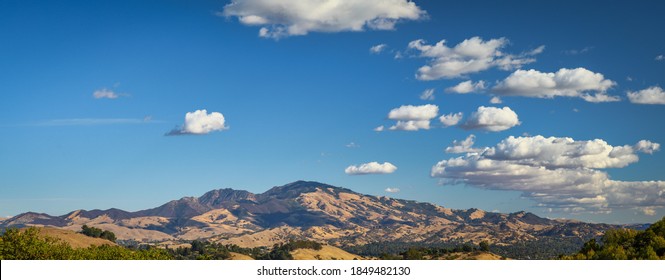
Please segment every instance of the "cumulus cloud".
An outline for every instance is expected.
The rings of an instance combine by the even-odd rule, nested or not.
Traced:
[[[434,118],[438,115],[438,106],[430,104],[418,106],[410,105],[404,105],[391,110],[388,115],[388,119],[395,120],[398,122],[389,128],[391,130],[414,131],[425,129],[425,130],[430,129],[430,120]],[[381,131],[384,129],[378,130],[375,131]]]
[[[121,96],[120,95],[120,94],[114,92],[114,91],[104,88],[102,89],[100,89],[93,92],[93,97],[96,99],[116,99]]]
[[[463,117],[463,113],[461,112],[457,112],[459,113],[451,113],[446,115],[442,115],[439,119],[442,124],[446,127],[453,126],[457,125],[462,119]]]
[[[455,86],[447,88],[445,91],[451,93],[464,94],[474,92],[479,92],[484,90],[485,88],[485,82],[483,81],[479,81],[475,83],[473,81],[469,80],[460,83]]]
[[[447,46],[444,39],[433,45],[429,45],[422,39],[412,41],[408,45],[408,49],[419,52],[419,56],[429,59],[428,64],[419,68],[415,77],[420,80],[434,80],[460,77],[464,75],[483,71],[493,67],[505,70],[517,69],[526,64],[536,61],[532,56],[542,52],[544,45],[531,51],[516,55],[507,54],[501,51],[509,42],[506,38],[492,39],[486,41],[479,37],[473,37],[463,41],[452,48]]]
[[[665,92],[662,88],[657,86],[654,86],[649,88],[635,92],[627,92],[627,96],[631,103],[642,104],[654,104],[665,105]]]
[[[467,155],[438,162],[431,170],[431,176],[443,179],[450,184],[462,183],[483,189],[521,191],[523,196],[536,201],[538,206],[565,211],[580,212],[609,212],[615,209],[646,209],[665,205],[665,181],[612,181],[607,173],[598,169],[624,167],[639,160],[636,152],[645,152],[656,147],[655,143],[644,140],[635,145],[613,146],[603,140],[577,141],[571,138],[564,138],[536,136],[530,137],[514,137],[510,136],[493,147],[487,148],[479,153],[468,153]]]
[[[276,39],[289,36],[305,35],[311,32],[331,32],[375,30],[393,30],[396,23],[406,20],[417,20],[426,17],[426,12],[419,7],[413,2],[405,0],[366,0],[362,1],[348,0],[327,0],[311,1],[289,0],[276,1],[272,0],[235,0],[225,6],[223,11],[218,14],[227,17],[237,17],[242,24],[261,27],[258,36]]]
[[[389,128],[390,130],[411,131],[417,131],[422,129],[426,130],[430,129],[430,121],[428,120],[410,120],[406,121],[399,121],[394,125]]]
[[[536,70],[517,70],[508,77],[499,83],[492,89],[494,93],[506,96],[520,96],[542,98],[553,98],[558,96],[582,98],[589,102],[605,102],[620,101],[618,97],[605,95],[606,91],[616,85],[615,82],[604,78],[602,74],[593,72],[583,68],[569,69],[563,68],[554,73],[550,73],[540,72]]]
[[[660,150],[660,145],[659,143],[655,143],[647,140],[642,140],[637,143],[634,147],[635,150],[643,153],[652,154],[655,152]]]
[[[593,95],[585,94],[581,95],[581,98],[586,101],[589,102],[595,103],[612,102],[620,101],[621,99],[620,97],[616,96],[612,96],[602,93],[597,93]]]
[[[495,132],[506,130],[521,124],[516,113],[508,107],[499,108],[493,107],[486,107],[482,106],[477,109],[477,111],[472,113],[465,123],[461,125],[462,128],[467,129],[477,129]]]
[[[396,193],[400,192],[400,189],[398,188],[393,188],[389,187],[385,189],[385,192],[392,193]]]
[[[357,175],[378,174],[387,174],[395,172],[398,168],[396,166],[388,162],[381,164],[377,162],[368,162],[370,163],[365,163],[357,166],[355,165],[348,166],[345,170],[345,173],[349,175]]]
[[[438,106],[430,104],[418,106],[410,105],[404,105],[397,108],[391,110],[388,115],[388,118],[394,120],[429,120],[436,117],[438,114]]]
[[[447,147],[445,150],[446,153],[452,153],[456,154],[467,153],[474,153],[482,151],[480,150],[482,149],[474,148],[473,146],[475,142],[475,135],[471,134],[465,140],[457,141],[459,140],[454,140],[452,144],[452,146]]]
[[[500,98],[496,96],[495,96],[491,98],[490,101],[491,104],[501,104],[502,102],[501,98]]]
[[[384,131],[385,127],[382,125],[380,126],[379,126],[373,129],[374,131],[379,132],[380,132]]]
[[[225,124],[225,119],[222,113],[216,112],[207,113],[207,110],[203,109],[204,110],[198,110],[186,113],[185,117],[185,121],[182,127],[174,129],[166,134],[167,136],[186,135],[192,134],[197,135],[207,134],[216,131],[224,130],[229,128]]]
[[[423,91],[419,97],[422,100],[428,100],[430,101],[435,99],[434,93],[435,91],[435,89],[425,89],[427,90]]]
[[[659,55],[655,57],[656,62],[657,61],[661,61],[665,60],[665,56],[663,55]]]
[[[381,44],[377,45],[370,47],[369,51],[373,54],[378,54],[384,51],[387,47],[387,45],[385,44]]]

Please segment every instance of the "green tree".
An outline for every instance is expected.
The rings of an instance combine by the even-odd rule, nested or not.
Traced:
[[[570,256],[562,256],[561,259],[599,259],[616,260],[639,259],[649,259],[654,260],[661,259],[665,259],[665,217],[645,230],[641,231],[630,229],[622,229],[608,230],[601,239],[600,245],[594,238],[585,243],[581,250],[577,254]]]
[[[479,249],[484,252],[488,252],[490,251],[490,247],[488,242],[486,241],[481,241],[479,244]]]

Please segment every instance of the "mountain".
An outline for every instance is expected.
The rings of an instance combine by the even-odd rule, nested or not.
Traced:
[[[29,212],[1,221],[0,228],[12,227],[47,226],[77,231],[84,224],[114,232],[119,239],[153,242],[203,239],[246,247],[267,246],[292,239],[306,239],[319,241],[338,246],[349,246],[380,242],[417,242],[426,243],[487,241],[493,244],[513,244],[517,242],[537,240],[546,237],[572,237],[584,240],[601,235],[606,230],[617,226],[565,220],[551,220],[526,212],[519,212],[507,214],[488,212],[479,209],[453,210],[429,203],[360,194],[348,189],[316,182],[298,181],[282,186],[274,187],[262,194],[254,194],[244,190],[220,189],[208,192],[199,197],[186,197],[168,202],[158,207],[134,212],[129,212],[117,209],[99,210],[79,210],[60,216]]]

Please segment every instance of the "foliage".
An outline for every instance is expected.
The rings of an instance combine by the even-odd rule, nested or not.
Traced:
[[[213,243],[206,241],[195,240],[190,243],[191,247],[181,247],[174,249],[168,249],[169,253],[174,259],[183,260],[222,260],[227,259],[231,257],[230,251],[227,246],[217,243]]]
[[[247,255],[255,259],[270,260],[291,260],[293,257],[290,252],[297,249],[309,249],[320,250],[323,246],[317,242],[304,240],[296,241],[291,240],[287,243],[276,244],[270,249],[265,247],[249,248],[243,248],[236,245],[224,245],[207,241],[194,240],[190,243],[191,247],[181,247],[173,249],[168,249],[169,254],[175,259],[184,260],[206,259],[209,260],[221,260],[230,258],[230,253],[233,252]]]
[[[322,249],[322,245],[314,241],[301,240],[297,241],[290,240],[288,243],[282,244],[275,244],[271,250],[265,254],[257,257],[256,259],[271,260],[292,260],[293,256],[289,252],[299,249],[309,249],[318,250]]]
[[[483,241],[479,243],[479,247],[480,251],[487,252],[491,251],[490,250],[489,244],[490,245],[487,241]]]
[[[490,251],[498,255],[513,259],[523,259],[542,260],[555,259],[562,255],[575,253],[584,244],[584,240],[577,237],[563,237],[552,236],[548,237],[541,237],[536,240],[522,241],[507,245],[490,245]]]
[[[643,231],[631,229],[618,229],[608,230],[600,240],[592,239],[584,243],[580,251],[572,255],[562,255],[560,259],[578,260],[665,260],[665,216],[662,219]]]
[[[83,224],[81,233],[87,236],[98,238],[106,239],[110,241],[115,242],[116,241],[116,237],[114,233],[110,231],[97,228],[93,227],[87,227],[89,226]]]
[[[373,256],[383,260],[411,260],[434,259],[445,258],[454,253],[483,251],[483,246],[486,246],[489,251],[489,243],[483,241],[477,246],[471,243],[456,243],[454,244],[448,243],[428,244],[424,243],[386,242],[372,243],[360,246],[346,247],[345,250],[355,254],[367,256]]]
[[[145,250],[131,250],[123,247],[106,245],[74,249],[68,244],[56,238],[39,236],[39,228],[29,228],[24,230],[20,230],[15,228],[9,228],[0,237],[0,259],[7,260],[162,260],[171,259],[171,256],[164,250],[154,248],[150,248]]]

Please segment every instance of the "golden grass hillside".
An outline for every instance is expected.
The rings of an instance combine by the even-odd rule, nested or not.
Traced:
[[[445,256],[438,258],[440,260],[501,260],[505,258],[495,254],[488,252],[461,252],[459,253],[451,253]]]
[[[97,238],[90,237],[73,231],[60,229],[56,228],[46,227],[39,227],[39,236],[50,237],[55,238],[63,241],[69,244],[73,248],[85,248],[89,247],[93,245],[98,246],[105,245],[118,246],[115,243],[105,239]]]
[[[318,250],[310,249],[297,249],[291,252],[291,254],[295,260],[351,260],[356,259],[360,260],[364,258],[359,256],[345,251],[336,247],[326,245],[322,245],[322,249]]]
[[[247,255],[242,254],[233,252],[230,252],[231,257],[227,259],[230,260],[254,260],[253,258]]]

